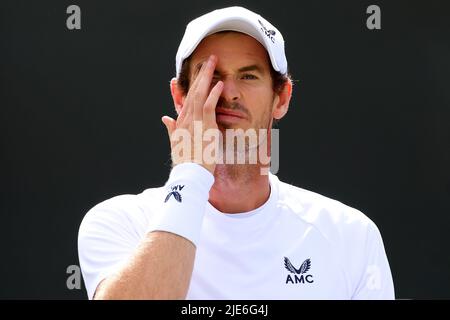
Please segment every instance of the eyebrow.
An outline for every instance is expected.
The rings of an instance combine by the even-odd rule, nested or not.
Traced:
[[[252,64],[254,65],[245,66],[238,69],[238,72],[242,72],[255,71],[261,73],[259,74],[263,74],[265,73],[263,68],[260,65],[256,64]],[[202,61],[197,64],[195,68],[195,74],[193,75],[197,75],[201,68],[204,62],[206,62],[207,61]],[[220,74],[220,72],[216,70],[215,69],[214,74]]]
[[[251,65],[243,67],[237,70],[240,72],[255,71],[256,71],[260,73],[260,74],[264,74],[264,72],[263,68],[256,64],[252,65]]]

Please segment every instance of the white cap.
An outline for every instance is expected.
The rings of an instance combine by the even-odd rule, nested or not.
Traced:
[[[266,49],[270,58],[273,68],[282,74],[287,74],[287,62],[284,47],[284,40],[282,34],[268,21],[259,15],[245,8],[235,6],[222,9],[215,10],[199,17],[191,21],[187,26],[182,40],[179,46],[176,56],[176,76],[178,77],[180,73],[183,61],[191,55],[202,39],[214,33],[227,30],[240,32],[251,36],[261,43]]]

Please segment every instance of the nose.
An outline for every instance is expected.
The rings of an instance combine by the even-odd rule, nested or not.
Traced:
[[[236,101],[240,99],[240,93],[239,88],[236,82],[236,80],[231,77],[226,77],[228,78],[220,79],[222,80],[224,84],[222,92],[221,97],[227,101],[231,102]]]

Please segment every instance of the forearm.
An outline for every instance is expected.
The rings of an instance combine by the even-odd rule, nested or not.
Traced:
[[[109,277],[100,283],[95,294],[94,299],[185,299],[188,290],[193,268],[196,248],[192,242],[183,237],[169,232],[158,231],[148,233],[129,262],[115,274]]]

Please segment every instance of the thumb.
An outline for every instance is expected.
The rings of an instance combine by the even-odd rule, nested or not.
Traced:
[[[169,135],[169,140],[171,136],[173,131],[175,130],[176,126],[176,121],[172,118],[168,116],[163,116],[161,119],[164,124],[166,127],[167,131]]]

